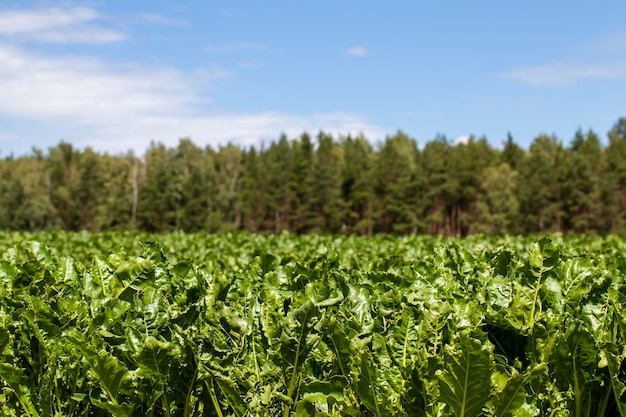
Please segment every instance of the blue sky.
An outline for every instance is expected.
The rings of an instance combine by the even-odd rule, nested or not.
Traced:
[[[28,153],[32,146],[46,149],[63,139],[79,147],[90,146],[101,151],[120,153],[131,149],[141,155],[152,140],[174,146],[181,137],[191,137],[196,144],[218,146],[230,142],[246,146],[275,140],[282,131],[293,137],[305,131],[315,133],[321,129],[335,135],[361,132],[375,143],[400,129],[423,144],[442,133],[454,142],[470,135],[484,136],[497,147],[510,131],[517,143],[527,147],[539,133],[554,134],[567,145],[577,129],[592,129],[603,138],[618,118],[626,115],[626,1],[443,2],[322,0],[314,2],[273,1],[265,2],[241,1],[3,1],[0,8],[0,156]]]

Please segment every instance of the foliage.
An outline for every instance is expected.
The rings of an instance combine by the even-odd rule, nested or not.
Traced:
[[[624,241],[616,238],[486,239],[351,237],[228,235],[67,234],[47,233],[26,235],[0,234],[0,388],[0,411],[5,416],[440,416],[533,416],[556,415],[593,416],[626,415],[626,392],[623,306],[626,302]]]
[[[316,233],[369,235],[379,233],[444,235],[448,236],[565,233],[609,234],[626,232],[626,119],[619,119],[603,141],[595,132],[576,132],[568,146],[555,136],[538,135],[526,151],[517,145],[509,134],[502,147],[483,138],[468,137],[467,141],[451,142],[441,136],[421,144],[401,131],[374,145],[364,137],[335,137],[321,131],[315,138],[306,132],[293,139],[283,135],[276,141],[256,148],[231,145],[201,148],[186,137],[173,147],[152,143],[143,156],[100,154],[89,148],[78,149],[64,141],[44,152],[35,148],[31,155],[0,158],[0,231],[36,231],[55,230],[95,232],[133,230],[161,233],[176,232],[222,232],[243,231],[280,234],[283,230],[296,234]]]

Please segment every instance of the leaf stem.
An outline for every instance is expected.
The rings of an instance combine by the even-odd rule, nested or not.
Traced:
[[[184,410],[183,416],[186,417],[190,417],[191,415],[191,396],[195,382],[197,379],[198,369],[198,365],[196,360],[196,365],[192,379],[189,384],[189,387],[186,394]]]
[[[293,400],[292,398],[293,392],[295,388],[296,382],[297,370],[302,340],[305,330],[309,312],[307,311],[304,318],[298,340],[296,351],[295,360],[292,371],[292,375],[289,384],[287,394],[288,397]],[[286,404],[283,410],[283,417],[288,417],[290,409],[291,408],[289,404]]]
[[[215,410],[218,416],[219,417],[223,417],[223,414],[219,405],[219,403],[216,395],[212,387],[210,387],[207,381],[205,381],[205,385],[208,391]],[[213,379],[211,379],[211,382],[213,382]]]
[[[604,417],[606,414],[610,397],[613,391],[612,386],[612,382],[607,388],[603,399],[601,403],[601,406],[598,413],[598,417]]]
[[[529,328],[531,335],[533,332],[535,320],[535,313],[536,307],[538,300],[539,293],[541,286],[541,279],[543,275],[543,269],[540,275],[539,274],[537,285],[535,290],[533,302],[531,310]]]

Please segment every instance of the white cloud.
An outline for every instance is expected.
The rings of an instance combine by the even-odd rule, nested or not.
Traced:
[[[354,57],[361,57],[367,55],[368,53],[367,49],[361,46],[356,46],[349,49],[348,48],[347,54]]]
[[[246,42],[237,42],[233,43],[220,45],[210,45],[205,48],[207,52],[214,53],[232,53],[241,51],[246,50],[256,50],[258,51],[263,50],[267,50],[269,46],[262,44],[258,43]]]
[[[91,21],[97,18],[98,14],[95,10],[84,7],[75,7],[77,8],[64,9],[52,8],[48,9],[28,10],[8,10],[0,11],[0,33],[13,35],[14,34],[33,32],[51,29]]]
[[[301,115],[276,112],[249,113],[239,114],[207,110],[210,83],[229,74],[221,69],[187,72],[166,68],[145,67],[140,65],[111,65],[96,59],[65,56],[52,57],[28,52],[21,48],[0,44],[0,80],[0,117],[11,121],[11,128],[5,127],[6,136],[0,139],[0,147],[5,155],[16,144],[9,137],[19,137],[28,143],[28,147],[22,145],[21,151],[27,150],[32,145],[44,148],[54,145],[62,138],[79,147],[90,146],[100,151],[121,152],[131,149],[141,155],[152,140],[175,146],[179,138],[188,136],[201,145],[216,145],[230,142],[247,145],[275,139],[281,132],[296,136],[306,130],[312,132],[323,130],[332,134],[363,133],[371,139],[382,138],[385,132],[357,116],[344,113]]]
[[[454,140],[453,145],[455,146],[461,144],[468,144],[471,138],[471,136],[469,135],[461,135]]]
[[[542,86],[562,86],[574,84],[578,81],[586,79],[614,79],[626,77],[626,61],[617,62],[592,64],[581,62],[573,62],[557,63],[521,68],[502,74],[502,77],[526,84]]]
[[[167,105],[179,106],[188,103],[194,99],[193,85],[177,72],[165,69],[130,68],[130,69],[108,67],[100,61],[90,59],[71,57],[51,58],[28,53],[18,48],[0,45],[0,77],[4,80],[0,85],[0,94],[4,99],[0,101],[0,111],[6,114],[24,115],[42,117],[66,116],[87,120],[94,115],[84,110],[89,109],[101,114],[109,114],[139,111],[155,111]]]
[[[126,38],[125,33],[96,26],[92,23],[100,18],[99,14],[93,9],[85,7],[74,7],[72,8],[45,8],[30,10],[8,10],[0,11],[0,35],[13,37],[18,39],[42,42],[59,43],[104,43],[120,41]]]
[[[127,38],[126,34],[117,31],[91,27],[75,27],[49,31],[44,31],[28,36],[28,38],[36,41],[50,43],[77,43],[96,44],[116,42],[124,40]]]

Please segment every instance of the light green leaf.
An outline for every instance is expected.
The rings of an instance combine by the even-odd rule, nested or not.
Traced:
[[[439,381],[440,399],[448,405],[456,417],[470,417],[478,415],[486,403],[492,396],[491,377],[493,363],[492,358],[492,347],[490,343],[472,337],[468,331],[462,331],[453,340],[453,344],[444,346],[444,370],[437,371],[436,375]]]
[[[148,336],[143,345],[136,359],[139,369],[141,375],[154,376],[164,379],[167,372],[168,367],[171,366],[174,359],[170,352],[170,343],[162,342],[152,336]]]
[[[502,417],[506,417],[511,415],[518,409],[524,405],[526,401],[526,393],[525,389],[530,382],[541,375],[546,373],[548,367],[544,364],[540,364],[529,370],[523,374],[515,373],[509,378],[503,390],[496,394],[493,403],[495,407],[495,416]]]
[[[0,363],[0,380],[9,387],[11,392],[16,396],[22,408],[21,411],[25,416],[32,417],[38,417],[39,415],[32,398],[36,395],[36,389],[30,385],[23,373],[23,370],[8,363]],[[9,393],[4,395],[10,395]]]
[[[89,370],[98,382],[101,388],[105,391],[113,406],[123,405],[120,393],[121,388],[130,382],[131,378],[130,373],[123,363],[111,354],[105,350],[97,351],[91,346],[87,342],[84,336],[75,331],[65,333],[65,335],[83,355],[84,359],[89,364]]]
[[[383,417],[388,415],[388,411],[385,406],[385,399],[380,391],[379,381],[376,375],[376,371],[370,354],[366,352],[362,352],[361,359],[360,374],[356,384],[352,387],[360,399],[363,403],[374,416],[379,417]]]

